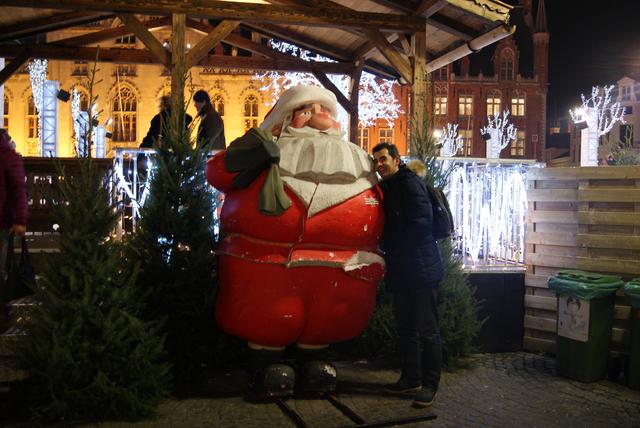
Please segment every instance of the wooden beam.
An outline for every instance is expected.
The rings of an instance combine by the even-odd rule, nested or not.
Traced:
[[[352,111],[350,112],[349,131],[349,140],[358,146],[358,139],[359,131],[358,133],[359,117],[359,90],[363,64],[362,60],[355,63],[356,67],[351,75],[349,93],[349,97],[352,107]]]
[[[82,46],[113,39],[131,34],[133,33],[129,28],[123,25],[115,28],[92,32],[78,36],[68,38],[55,41],[52,43],[68,46]],[[171,24],[171,18],[167,17],[163,17],[142,22],[142,25],[149,30],[160,28]]]
[[[171,65],[171,87],[172,113],[175,121],[175,116],[181,112],[184,106],[185,64],[185,44],[186,22],[186,15],[181,13],[172,14],[172,42]],[[184,117],[178,116],[178,121],[173,123],[180,123],[179,129],[182,129]]]
[[[30,57],[29,52],[25,49],[22,50],[24,51],[14,58],[9,64],[5,64],[4,68],[0,72],[0,85],[3,85],[13,74],[16,71],[26,63]]]
[[[413,13],[413,11],[411,7],[405,4],[401,4],[395,1],[389,0],[370,0],[377,4],[405,13]]]
[[[171,56],[169,53],[156,37],[151,34],[147,28],[133,15],[129,14],[118,14],[118,17],[125,25],[130,30],[140,39],[149,50],[160,62],[168,67],[171,63]]]
[[[347,27],[385,29],[411,33],[419,30],[424,24],[424,19],[410,15],[404,15],[364,12],[341,9],[329,9],[305,6],[283,6],[279,5],[231,2],[216,0],[200,0],[196,2],[188,2],[180,0],[145,1],[113,0],[102,2],[91,0],[0,0],[0,5],[53,9],[110,11],[122,13],[135,13],[148,15],[174,13],[184,13],[194,17],[255,21],[260,22],[277,22],[294,25],[329,27]]]
[[[367,40],[367,41],[357,47],[353,54],[354,61],[363,58],[367,58],[377,49],[376,45],[372,42]],[[395,41],[399,38],[399,33],[395,33],[387,36],[384,36],[389,43],[393,43]],[[401,35],[404,36],[404,34]]]
[[[18,22],[10,25],[0,26],[0,42],[17,39],[71,27],[83,24],[97,21],[111,17],[112,13],[92,12],[66,12],[30,20]]]
[[[412,118],[420,133],[427,130],[422,129],[427,111],[428,105],[426,81],[426,62],[425,58],[426,48],[426,31],[416,33],[413,37],[414,57],[412,87]]]
[[[240,23],[240,21],[226,20],[220,23],[213,29],[189,51],[185,58],[185,70],[188,70],[206,56],[208,55],[209,51],[223,39],[229,35]]]
[[[314,75],[322,84],[325,88],[332,92],[336,96],[337,100],[344,109],[349,113],[353,112],[353,107],[351,103],[333,83],[323,72],[317,70],[313,70]]]
[[[405,60],[401,56],[382,34],[379,30],[363,29],[368,38],[373,42],[383,55],[396,70],[405,81],[409,83],[412,82],[412,72],[410,64]]]
[[[440,10],[448,4],[446,0],[422,0],[422,1],[415,11],[416,15],[422,16],[427,18],[434,14]]]
[[[513,7],[506,4],[506,3],[489,0],[476,0],[472,1],[466,0],[447,0],[448,4],[458,9],[463,11],[472,16],[477,17],[489,22],[507,22],[509,17],[509,12]]]
[[[437,28],[449,34],[465,41],[469,41],[478,36],[478,32],[472,28],[462,24],[441,14],[436,14],[427,19],[427,24]]]
[[[324,63],[313,63],[302,61],[294,57],[279,59],[251,57],[236,57],[224,55],[209,55],[199,62],[197,66],[210,67],[218,67],[223,69],[240,70],[249,74],[254,70],[294,71],[311,73],[315,69],[327,74],[350,74],[353,68],[353,64],[322,62]],[[14,58],[20,55],[26,47],[32,57],[71,61],[95,61],[98,48],[90,47],[73,47],[44,44],[25,45],[9,44],[0,44],[0,57]],[[162,65],[157,58],[147,50],[124,48],[100,48],[99,62],[131,64],[155,64]]]

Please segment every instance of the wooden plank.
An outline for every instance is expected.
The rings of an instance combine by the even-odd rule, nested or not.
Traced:
[[[581,224],[615,225],[634,226],[640,226],[640,213],[634,212],[621,212],[607,211],[607,212],[588,210],[590,211],[580,211],[577,213],[578,217],[578,222]]]
[[[411,91],[411,118],[414,124],[417,124],[419,130],[425,123],[425,115],[427,111],[428,103],[427,97],[428,91],[426,77],[426,60],[425,56],[426,50],[426,35],[425,31],[414,33],[413,40],[414,55],[413,66],[412,84]]]
[[[359,92],[363,62],[361,61],[356,61],[354,70],[351,74],[349,92],[349,99],[353,108],[349,115],[350,115],[349,122],[349,140],[358,146],[358,140],[359,132],[358,128],[359,122]]]
[[[578,216],[577,212],[573,211],[556,211],[530,210],[527,215],[527,221],[534,223],[548,223],[565,224],[578,225]]]
[[[534,253],[529,253],[525,255],[526,264],[541,266],[545,266],[557,268],[562,269],[575,269],[577,266],[576,257],[566,256],[553,255]]]
[[[526,237],[526,242],[532,244],[556,245],[563,246],[574,246],[577,244],[576,239],[576,235],[573,233],[554,233],[532,232],[527,232]]]
[[[240,23],[240,21],[225,20],[221,22],[213,29],[190,50],[185,58],[185,70],[188,70],[196,64],[206,56],[207,56],[209,51],[223,39],[229,35]]]
[[[582,233],[577,235],[577,242],[579,246],[594,248],[610,248],[619,249],[640,250],[640,236],[601,234]]]
[[[554,340],[544,339],[525,336],[523,339],[523,349],[530,351],[536,351],[547,352],[552,354],[556,354],[556,344]]]
[[[292,6],[211,0],[200,0],[196,3],[179,0],[147,1],[111,0],[107,2],[96,2],[92,0],[0,0],[0,5],[9,6],[20,6],[51,9],[108,11],[152,15],[164,15],[172,13],[185,13],[192,17],[255,21],[260,22],[272,22],[306,26],[366,28],[385,29],[409,33],[425,29],[426,22],[424,18],[411,15],[405,15],[364,12],[346,9],[328,9],[306,6]]]
[[[527,201],[555,201],[572,202],[578,200],[578,189],[531,189],[527,191]]]
[[[594,188],[592,187],[587,189],[579,189],[578,194],[578,201],[599,202],[625,202],[640,203],[640,188]]]
[[[363,28],[364,34],[375,44],[378,49],[405,81],[411,83],[413,79],[412,67],[390,43],[386,39],[379,30],[375,29]]]
[[[153,55],[158,59],[160,63],[168,67],[172,66],[171,59],[171,55],[160,42],[134,15],[128,14],[119,14],[118,17],[125,25],[128,28],[140,39]]]
[[[171,55],[171,88],[172,118],[175,119],[176,115],[180,115],[184,106],[184,90],[186,73],[185,62],[185,53],[186,15],[179,13],[172,14],[172,41],[173,47]],[[181,116],[178,123],[181,123],[183,118]]]
[[[0,26],[0,42],[3,42],[58,30],[89,23],[112,17],[112,13],[80,12],[65,12],[25,21],[21,21],[11,25]]]
[[[489,21],[497,21],[504,22],[508,21],[510,11],[512,7],[504,3],[491,2],[491,7],[487,7],[482,1],[456,0],[446,0],[449,4],[468,13],[481,17]]]
[[[30,57],[30,55],[27,49],[23,49],[22,53],[15,57],[10,63],[6,64],[0,72],[0,85],[2,85],[21,67],[27,62]]]
[[[524,316],[524,327],[526,328],[544,331],[556,333],[557,329],[557,321],[554,319],[550,319],[531,316]]]
[[[549,297],[530,295],[524,295],[524,304],[525,308],[543,309],[553,311],[557,310],[557,298],[553,297]]]
[[[340,104],[348,113],[352,113],[354,111],[354,107],[351,103],[340,90],[331,81],[325,74],[319,71],[314,70],[313,74],[324,87],[330,91],[336,96],[337,100]]]
[[[447,0],[422,0],[419,6],[415,9],[415,14],[426,17],[429,17],[437,12],[447,5]]]
[[[613,180],[620,179],[640,179],[640,169],[636,166],[617,166],[614,168],[592,167],[566,167],[544,168],[533,168],[528,170],[527,175],[527,180],[567,180],[590,179],[609,179]]]
[[[83,46],[128,35],[132,33],[130,29],[123,25],[115,28],[111,28],[104,30],[91,32],[77,36],[55,41],[55,44],[69,46]],[[168,17],[163,17],[142,22],[143,26],[148,29],[155,29],[170,25],[172,20]]]
[[[535,288],[548,289],[548,282],[549,276],[530,274],[525,274],[525,287],[531,287]]]
[[[623,260],[619,259],[597,258],[578,256],[576,259],[576,268],[589,271],[602,272],[625,274],[631,274],[633,275],[640,274],[640,261],[636,260]]]
[[[615,305],[614,308],[614,319],[618,320],[622,320],[627,321],[630,317],[631,312],[631,308],[630,306],[620,305]]]

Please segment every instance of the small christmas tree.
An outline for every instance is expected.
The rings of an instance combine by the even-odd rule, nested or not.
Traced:
[[[104,170],[89,158],[78,159],[78,172],[71,175],[62,170],[59,185],[61,203],[55,207],[54,218],[59,226],[60,253],[52,255],[35,290],[35,298],[39,303],[33,310],[27,329],[27,334],[16,346],[16,355],[21,366],[31,374],[29,399],[45,418],[69,421],[74,419],[137,418],[153,414],[160,400],[166,393],[168,366],[162,362],[163,344],[157,324],[142,321],[139,316],[144,303],[135,286],[139,268],[123,264],[122,249],[109,238],[114,228],[117,214],[110,205]]]
[[[162,140],[155,146],[156,152],[152,160],[154,166],[150,183],[150,195],[140,212],[141,216],[136,232],[130,243],[132,257],[139,262],[142,270],[138,283],[141,291],[149,294],[149,305],[146,312],[147,320],[164,320],[168,358],[173,365],[174,374],[178,380],[187,380],[192,378],[199,368],[210,363],[216,356],[216,327],[213,316],[213,301],[215,290],[216,259],[214,253],[214,202],[212,192],[205,179],[204,172],[207,152],[199,147],[193,147],[184,120],[184,106],[180,105],[165,128]]]

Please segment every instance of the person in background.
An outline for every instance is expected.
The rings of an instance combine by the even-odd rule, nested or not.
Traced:
[[[397,324],[401,356],[403,361],[400,379],[395,383],[384,386],[387,392],[397,394],[415,394],[413,407],[427,407],[433,403],[439,385],[442,361],[442,347],[437,314],[438,288],[444,274],[439,248],[432,234],[433,221],[432,204],[424,181],[402,163],[396,145],[382,143],[372,148],[376,170],[382,179],[383,203],[385,222],[382,241],[386,265],[385,284],[394,297],[394,312]]]
[[[197,146],[210,150],[222,150],[226,148],[224,132],[224,125],[222,119],[212,106],[209,95],[203,90],[198,90],[193,97],[193,101],[200,118],[200,122],[197,134]]]
[[[5,264],[8,238],[14,236],[24,236],[26,232],[27,210],[27,201],[25,177],[25,172],[22,158],[15,150],[15,144],[6,130],[0,127],[0,294],[4,291],[7,272]]]
[[[171,115],[171,95],[163,95],[160,99],[160,112],[154,116],[151,121],[149,130],[147,134],[140,145],[140,148],[151,148],[156,143],[161,142],[165,130],[169,123]],[[193,120],[191,116],[185,113],[185,128],[189,126]]]

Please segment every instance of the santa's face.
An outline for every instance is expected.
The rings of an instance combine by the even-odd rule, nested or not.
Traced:
[[[309,103],[302,106],[294,111],[291,125],[295,128],[300,128],[304,126],[308,126],[312,128],[320,130],[339,129],[339,124],[332,116],[329,108],[319,103]]]

